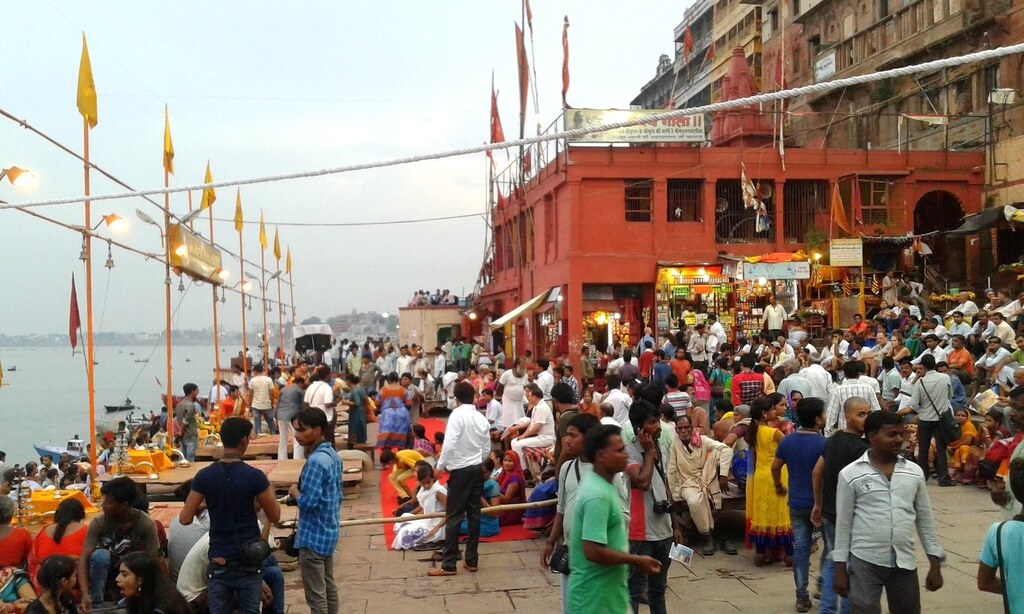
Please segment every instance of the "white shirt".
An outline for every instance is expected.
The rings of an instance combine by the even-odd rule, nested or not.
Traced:
[[[1021,306],[1019,300],[1014,300],[995,310],[996,311],[1004,315],[1004,319],[1010,319],[1017,315],[1021,310]]]
[[[715,355],[721,342],[718,336],[714,334],[709,334],[705,339],[705,352],[707,357],[711,357]]]
[[[787,315],[784,308],[779,304],[772,305],[770,303],[764,310],[763,320],[768,330],[781,330]]]
[[[485,416],[492,427],[500,427],[501,417],[501,410],[502,406],[500,401],[493,399],[487,404]]]
[[[954,324],[949,328],[948,333],[950,335],[954,335],[958,334],[963,336],[966,339],[970,335],[972,331],[972,326],[963,321],[962,320],[959,324]]]
[[[446,368],[446,356],[442,353],[435,356],[434,367],[434,372],[435,376],[440,377],[444,375]]]
[[[716,320],[709,328],[709,333],[717,337],[719,341],[719,344],[726,342],[727,338],[725,330],[723,326],[720,322]]]
[[[621,428],[621,423],[615,420],[614,417],[603,416],[600,420],[600,424],[605,425],[617,426]]]
[[[808,396],[814,397],[824,400],[828,399],[828,388],[832,381],[831,375],[822,367],[818,364],[812,364],[800,370],[800,375],[806,378],[810,384],[811,388]]]
[[[210,403],[216,403],[222,401],[228,397],[228,387],[218,384],[211,387],[209,395],[209,399]],[[220,393],[218,398],[218,388]]]
[[[412,367],[415,360],[413,356],[407,355],[401,355],[397,358],[396,365],[396,371],[399,376],[405,373],[412,373]]]
[[[629,420],[629,408],[631,404],[631,399],[627,393],[623,392],[619,389],[613,389],[606,394],[601,402],[611,404],[614,408],[613,418],[618,425]]]
[[[690,355],[693,362],[707,362],[706,337],[696,333],[692,334],[688,343],[687,351]]]
[[[193,601],[206,591],[208,584],[207,569],[209,565],[209,533],[207,532],[201,537],[189,551],[181,565],[177,578],[176,587],[179,593],[189,602]]]
[[[454,409],[448,420],[445,432],[444,444],[436,465],[436,471],[452,471],[482,464],[490,452],[490,426],[486,418],[471,404],[462,404]]]
[[[251,405],[252,409],[267,410],[272,409],[271,392],[270,392],[273,387],[273,382],[270,377],[263,375],[258,375],[251,378],[249,382],[249,386],[253,393]]]
[[[535,384],[536,383],[542,392],[544,400],[551,400],[551,390],[554,384],[554,379],[550,370],[544,370],[537,375]]]
[[[989,369],[993,368],[1003,361],[1009,358],[1011,354],[1006,348],[999,347],[995,354],[987,352],[981,356],[975,364],[978,367]]]
[[[925,355],[930,355],[934,357],[936,363],[943,362],[947,360],[947,350],[937,346],[934,350],[930,349],[925,349],[910,363],[915,365],[919,364]]]
[[[879,381],[877,378],[871,377],[867,375],[861,375],[858,379],[859,382],[865,383],[872,387],[872,388],[876,394],[880,394],[881,390]]]
[[[554,416],[550,406],[543,400],[538,402],[530,413],[530,426],[533,427],[539,425],[541,430],[534,437],[554,443],[556,435]]]
[[[1015,337],[1015,330],[1004,320],[997,326],[994,329],[993,335],[999,338],[1004,345],[1012,345]]]
[[[209,529],[209,517],[207,511],[203,510],[197,514],[190,525],[181,525],[178,516],[173,517],[168,530],[168,539],[167,554],[168,566],[173,577],[178,575],[192,549],[203,537],[208,535]]]
[[[946,317],[952,317],[954,312],[960,311],[966,318],[972,317],[979,311],[977,306],[972,300],[967,300],[948,312],[947,311]]]
[[[329,422],[334,418],[333,396],[333,392],[330,385],[322,381],[316,381],[311,383],[304,393],[304,402],[311,407],[315,407],[324,411]]]
[[[881,411],[874,387],[867,383],[854,380],[845,380],[842,384],[835,388],[834,392],[828,396],[826,407],[826,420],[823,434],[827,437],[839,430],[844,430],[846,426],[844,407],[845,402],[852,397],[859,397],[869,403],[872,411]],[[875,385],[879,385],[876,380]]]

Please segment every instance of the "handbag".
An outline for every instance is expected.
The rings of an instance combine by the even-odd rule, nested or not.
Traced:
[[[223,477],[224,486],[222,497],[232,526],[233,538],[238,549],[237,559],[244,566],[250,568],[260,568],[263,562],[271,553],[270,544],[259,536],[243,541],[238,538],[237,524],[234,520],[233,509],[230,503],[231,498],[227,495],[229,482],[226,470],[221,461],[217,461]]]
[[[946,443],[951,443],[960,439],[962,435],[962,431],[960,426],[953,415],[952,411],[949,407],[943,411],[938,408],[930,396],[922,378],[921,387],[928,399],[929,403],[939,416],[939,429]]]
[[[563,543],[555,547],[550,558],[549,565],[552,571],[566,575],[570,574],[569,554],[567,544],[564,540]],[[577,481],[577,489],[581,479],[578,459],[574,459],[573,464]],[[564,483],[564,479],[560,481]]]

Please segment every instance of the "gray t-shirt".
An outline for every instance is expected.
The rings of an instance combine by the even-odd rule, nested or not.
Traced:
[[[580,459],[571,459],[561,465],[558,483],[559,487],[557,494],[557,512],[563,515],[563,534],[567,542],[575,516],[575,506],[577,494],[582,480],[593,471],[593,465]],[[627,522],[629,518],[629,497],[624,474],[620,472],[614,476],[612,483],[619,495],[621,509]]]
[[[630,487],[630,508],[633,513],[629,524],[628,536],[631,541],[658,541],[673,537],[673,533],[670,514],[654,511],[655,502],[668,501],[667,488],[663,461],[659,461],[654,468],[649,489],[645,491]],[[629,459],[627,469],[634,467],[642,468],[644,464],[644,451],[638,440],[627,444]],[[643,515],[636,513],[642,507]],[[659,473],[658,464],[662,465]]]
[[[302,409],[305,391],[297,384],[290,384],[283,389],[279,396],[277,418],[282,421],[291,422],[292,418]]]

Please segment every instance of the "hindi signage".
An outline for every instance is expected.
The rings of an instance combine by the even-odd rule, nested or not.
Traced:
[[[193,233],[186,227],[180,224],[172,224],[169,229],[170,251],[170,264],[179,274],[183,272],[194,278],[206,281],[218,285],[224,282],[219,275],[222,268],[221,252],[209,242]]]
[[[836,64],[835,49],[821,56],[815,63],[814,72],[815,82],[820,82],[828,79],[836,73]]]
[[[704,116],[699,114],[669,119],[657,120],[633,126],[589,134],[570,139],[574,142],[595,142],[606,143],[623,142],[632,143],[655,142],[686,142],[701,143],[706,140]],[[572,109],[566,109],[564,116],[565,129],[569,130],[597,126],[665,113],[667,110]]]
[[[806,261],[795,261],[793,262],[769,263],[744,263],[743,270],[744,278],[748,280],[755,280],[762,277],[769,280],[810,279],[810,264]]]
[[[863,241],[859,238],[853,238],[851,239],[832,239],[830,242],[830,266],[836,266],[859,267],[863,266]]]

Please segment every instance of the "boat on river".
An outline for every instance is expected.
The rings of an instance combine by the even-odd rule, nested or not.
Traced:
[[[104,405],[107,412],[113,412],[130,411],[139,408],[134,405],[130,398],[126,398],[120,405]]]
[[[16,372],[17,370],[17,366],[15,365],[10,365],[7,369],[8,372]]]
[[[70,439],[64,447],[53,444],[49,442],[34,444],[33,447],[40,456],[50,456],[56,464],[65,452],[74,460],[82,460],[87,458],[86,447],[86,442],[76,435],[73,439]]]

